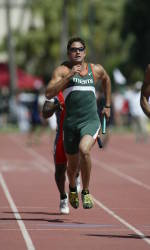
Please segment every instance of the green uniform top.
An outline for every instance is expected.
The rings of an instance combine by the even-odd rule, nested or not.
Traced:
[[[68,127],[69,128],[74,127],[78,127],[79,125],[87,123],[91,121],[99,121],[99,117],[97,112],[97,108],[95,92],[95,87],[94,78],[91,66],[92,65],[88,64],[88,73],[84,76],[80,76],[79,74],[75,74],[70,80],[69,83],[63,93],[65,101],[66,111],[64,123],[64,127]]]

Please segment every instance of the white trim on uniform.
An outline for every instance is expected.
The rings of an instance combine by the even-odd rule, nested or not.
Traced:
[[[69,94],[74,91],[91,91],[95,94],[93,95],[97,95],[95,93],[95,87],[93,86],[72,86],[68,88],[67,88],[63,91],[64,99],[66,99]]]
[[[56,98],[58,97],[54,97],[50,99],[45,98],[45,102],[46,101],[53,103],[55,102],[55,98]]]
[[[100,129],[100,125],[98,129],[96,132],[93,136],[94,141],[97,137]]]

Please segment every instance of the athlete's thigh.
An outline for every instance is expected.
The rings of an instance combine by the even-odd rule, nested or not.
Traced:
[[[65,152],[68,154],[76,154],[78,153],[79,137],[75,131],[71,129],[64,128],[64,144]]]
[[[88,122],[86,125],[81,128],[80,133],[81,138],[79,146],[80,151],[85,152],[89,151],[94,144],[98,134],[100,128],[100,124],[99,121],[91,121],[92,122]]]
[[[90,135],[84,135],[81,139],[79,146],[79,148],[80,152],[85,153],[89,152],[94,144],[95,143],[95,139]]]
[[[96,139],[100,128],[100,121],[98,120],[95,120],[87,122],[81,129],[80,132],[80,138],[81,138],[86,135],[90,135],[93,139]]]
[[[61,164],[65,165],[67,164],[67,160],[64,148],[63,137],[64,136],[59,136],[57,137],[56,135],[56,138],[54,146],[54,160],[55,164]]]

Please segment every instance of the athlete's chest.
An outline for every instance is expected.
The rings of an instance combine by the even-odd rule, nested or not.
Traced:
[[[80,77],[82,76],[78,75],[73,76],[70,82],[71,83],[73,83],[73,85],[85,85],[83,86],[89,85],[87,86],[92,85],[94,84],[94,80],[92,76],[91,74],[90,76],[89,72],[87,75]]]
[[[89,66],[88,66],[86,74],[82,75],[78,74],[75,74],[70,80],[70,87],[71,85],[76,86],[89,86],[94,85],[94,79],[91,67]]]

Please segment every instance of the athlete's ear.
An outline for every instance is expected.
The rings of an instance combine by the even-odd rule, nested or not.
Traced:
[[[67,56],[70,57],[70,53],[68,49],[67,54]]]
[[[67,54],[69,57],[70,52],[71,51],[67,50]]]

